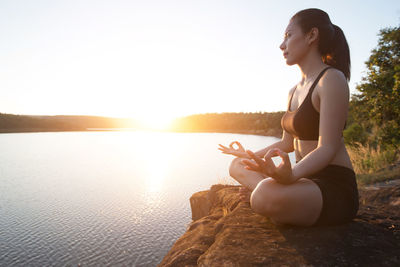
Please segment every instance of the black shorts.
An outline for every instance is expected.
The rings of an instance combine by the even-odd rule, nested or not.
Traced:
[[[345,223],[351,221],[356,216],[359,206],[359,199],[356,179],[354,171],[346,167],[335,165],[328,165],[323,169],[314,174],[307,177],[309,179],[315,182],[319,187],[322,193],[323,201],[323,205],[322,210],[318,219],[314,224],[314,226],[327,225],[335,225]]]

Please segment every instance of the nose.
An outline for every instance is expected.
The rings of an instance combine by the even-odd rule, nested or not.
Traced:
[[[284,41],[280,44],[279,48],[283,51],[284,50],[286,46],[285,47],[285,42]]]

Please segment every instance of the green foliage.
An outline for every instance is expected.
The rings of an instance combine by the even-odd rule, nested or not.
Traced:
[[[363,130],[373,136],[368,138],[369,143],[379,145],[383,147],[398,147],[400,144],[400,50],[400,27],[382,29],[379,34],[380,37],[377,48],[373,49],[369,60],[365,62],[368,70],[367,75],[357,87],[360,94],[353,95],[350,108],[350,120],[358,123],[359,127],[355,126],[349,130],[347,141],[350,143],[357,141],[362,143],[366,141],[364,135],[360,133],[358,141],[355,135],[357,131]]]
[[[358,123],[352,123],[351,125],[347,127],[343,134],[345,142],[346,143],[355,146],[359,143],[363,145],[365,145],[367,141],[368,136],[364,128]]]
[[[389,147],[383,148],[380,146],[374,147],[369,145],[365,145],[357,144],[356,146],[352,146],[348,151],[351,158],[354,169],[358,174],[374,173],[384,167],[392,164],[399,160],[399,154],[397,150],[393,147]]]

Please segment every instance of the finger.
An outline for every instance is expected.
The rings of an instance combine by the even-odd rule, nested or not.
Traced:
[[[233,141],[230,145],[231,148],[237,150],[243,149],[242,145],[237,141]],[[234,148],[233,145],[235,145],[236,144],[238,148]]]
[[[279,155],[285,163],[290,163],[290,161],[288,153],[287,153],[283,151],[279,151],[279,153],[278,151]]]
[[[264,161],[269,165],[274,164],[272,160],[272,156],[273,157],[275,156],[273,152],[272,151],[268,153],[264,156]]]
[[[268,166],[269,166],[268,168],[272,171],[273,171],[277,168],[276,167],[273,161],[272,162],[272,157],[279,156],[279,149],[271,149],[265,154],[264,159]]]
[[[268,175],[270,174],[269,168],[265,161],[256,155],[252,152],[251,151],[248,153],[253,160],[257,163],[258,167],[257,171],[264,173]]]
[[[220,147],[218,149],[222,151],[230,151],[231,149],[227,147],[222,145],[223,144],[219,144]]]
[[[249,160],[246,159],[242,160],[243,164],[245,164],[245,167],[246,169],[255,171],[262,172],[262,168],[258,163],[253,160]]]
[[[257,164],[253,161],[248,159],[244,159],[239,162],[242,162],[243,164],[250,165],[259,165]]]
[[[278,156],[279,155],[277,149],[270,149],[270,151],[269,149],[265,155],[264,154],[264,159],[271,158],[275,156]]]
[[[261,171],[261,169],[259,165],[249,160],[244,159],[244,160],[241,161],[245,166],[246,169],[256,171]]]
[[[219,146],[225,149],[228,149],[228,147],[226,147],[221,144],[219,144]]]
[[[234,141],[230,143],[229,147],[233,149],[236,149],[232,146],[238,141]]]
[[[259,157],[250,150],[245,151],[249,154],[247,155],[251,155],[249,156],[256,161],[256,162],[260,167],[264,165],[265,162]]]
[[[291,163],[289,157],[287,153],[283,151],[279,151],[279,155],[282,160],[281,165],[280,163],[279,168],[284,167],[282,166],[287,165],[291,166]]]
[[[261,168],[253,166],[245,166],[244,168],[247,170],[258,172],[262,172]]]
[[[268,175],[273,175],[274,172],[275,174],[276,167],[274,163],[271,158],[269,158],[265,160],[265,169],[266,173],[270,174]]]
[[[239,149],[241,150],[245,150],[244,149],[240,142],[236,141],[236,145],[237,144]]]
[[[271,157],[273,156],[275,152],[271,150],[271,151],[264,156],[265,165],[264,169],[266,173],[270,176],[273,176],[276,170],[276,167]]]

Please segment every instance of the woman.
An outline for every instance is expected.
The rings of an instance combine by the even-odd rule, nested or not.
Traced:
[[[350,78],[350,58],[348,45],[342,30],[337,26],[332,24],[327,13],[318,9],[306,9],[295,14],[291,19],[286,29],[283,42],[280,47],[288,65],[296,64],[301,68],[302,80],[289,91],[287,110],[281,121],[283,135],[281,140],[257,152],[246,151],[238,141],[232,142],[229,147],[221,145],[219,149],[224,153],[236,156],[230,167],[230,175],[245,187],[241,191],[242,198],[247,194],[252,208],[255,212],[268,217],[275,223],[305,226],[341,224],[350,221],[354,218],[358,210],[358,194],[355,176],[349,156],[345,147],[342,132],[346,123],[349,100],[349,90],[347,82]],[[296,164],[292,167],[287,153],[295,151]],[[282,163],[276,167],[270,158],[276,156],[282,157]]]

